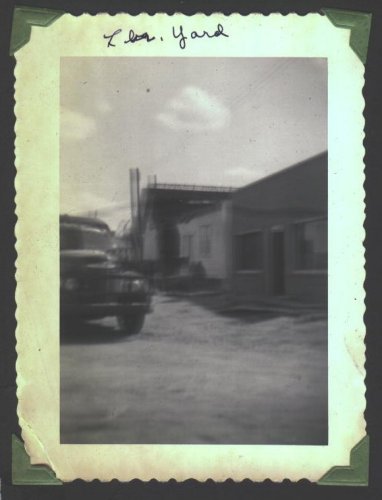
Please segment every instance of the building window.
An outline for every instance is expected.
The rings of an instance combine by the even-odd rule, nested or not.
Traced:
[[[242,235],[236,236],[236,245],[237,267],[238,270],[261,270],[263,266],[263,233],[259,231]]]
[[[323,270],[327,269],[327,219],[324,219],[317,220],[298,223],[295,226],[296,261],[296,269],[301,270]]]
[[[200,246],[199,248],[201,257],[209,257],[211,253],[211,238],[212,234],[211,227],[210,225],[202,225],[204,226],[200,226]]]
[[[183,235],[181,243],[181,257],[186,258],[190,260],[192,260],[193,254],[193,244],[192,246],[193,240],[193,236],[191,235]]]

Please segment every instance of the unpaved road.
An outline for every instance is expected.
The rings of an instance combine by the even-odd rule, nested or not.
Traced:
[[[288,317],[224,317],[183,299],[155,296],[154,301],[154,312],[148,316],[142,332],[137,336],[126,338],[119,337],[112,319],[86,325],[64,338],[61,348],[61,443],[179,443],[276,444],[325,444],[327,439],[327,325],[325,321],[314,321]]]

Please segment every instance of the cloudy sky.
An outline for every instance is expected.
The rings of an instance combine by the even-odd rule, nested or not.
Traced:
[[[242,186],[327,149],[327,68],[325,59],[275,58],[61,58],[61,94],[60,165],[61,213],[72,213],[98,210],[100,216],[116,227],[121,219],[129,219],[129,168],[140,168],[143,186],[149,174],[156,174],[158,182]]]

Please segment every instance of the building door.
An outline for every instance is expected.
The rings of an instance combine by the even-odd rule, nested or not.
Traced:
[[[271,256],[270,269],[271,287],[271,291],[272,295],[283,295],[285,292],[285,255],[284,232],[283,230],[278,229],[271,232]]]

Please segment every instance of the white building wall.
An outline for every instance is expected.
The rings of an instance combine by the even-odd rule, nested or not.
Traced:
[[[225,279],[229,278],[231,267],[231,213],[231,202],[227,201],[220,204],[214,212],[209,212],[196,216],[188,221],[178,224],[178,228],[181,244],[181,257],[189,257],[189,263],[202,263],[208,278]],[[201,242],[203,229],[201,227],[208,227],[210,235],[210,245],[208,254],[205,251],[207,246]],[[186,242],[191,238],[192,242],[192,250],[190,256]]]
[[[158,233],[152,220],[150,216],[146,224],[143,233],[143,260],[155,261],[159,259]]]

